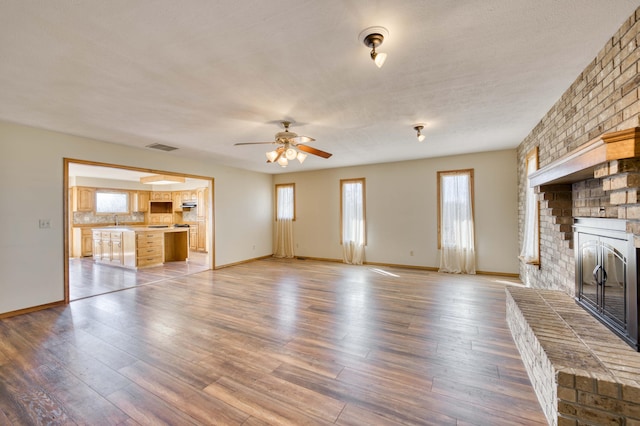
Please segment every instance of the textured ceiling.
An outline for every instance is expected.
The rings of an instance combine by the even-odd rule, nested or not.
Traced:
[[[221,164],[270,173],[276,173],[450,155],[516,147],[638,6],[637,0],[442,0],[348,1],[254,0],[250,1],[96,0],[72,1],[0,0],[0,119],[138,147],[158,142],[181,148],[165,155],[193,156]],[[292,164],[286,169],[264,162],[267,146],[233,146],[236,142],[271,141],[281,119],[293,120],[292,130],[317,139],[309,145],[334,154],[329,160],[310,156],[303,165]],[[357,38],[361,30],[371,25],[385,26],[391,33],[379,50],[389,53],[385,66],[378,70],[369,57],[369,51]],[[412,124],[425,121],[426,141],[418,144]]]

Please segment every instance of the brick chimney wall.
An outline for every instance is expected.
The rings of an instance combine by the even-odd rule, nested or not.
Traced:
[[[526,172],[526,154],[537,145],[539,165],[543,167],[602,134],[639,126],[640,100],[640,7],[624,23],[552,108],[518,147],[519,211],[519,230],[521,244],[524,221]],[[573,296],[575,283],[575,266],[570,225],[572,216],[624,218],[628,220],[627,229],[636,234],[637,246],[640,238],[640,205],[637,201],[640,185],[634,184],[636,178],[640,184],[640,171],[619,171],[621,161],[607,163],[597,168],[595,178],[569,185],[546,185],[540,188],[540,266],[521,263],[520,270],[521,279],[530,287],[561,290]]]

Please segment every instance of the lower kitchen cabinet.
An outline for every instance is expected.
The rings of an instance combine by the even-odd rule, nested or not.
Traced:
[[[189,251],[188,240],[188,228],[172,229],[148,229],[150,228],[112,230],[105,228],[93,229],[93,258],[95,262],[133,269],[162,265],[167,262],[187,260]]]
[[[189,244],[190,250],[195,251],[197,251],[198,237],[198,225],[196,224],[191,224],[189,230]]]
[[[136,232],[136,267],[145,267],[162,264],[164,259],[163,247],[164,243],[164,234],[160,232]]]
[[[199,222],[198,223],[198,230],[197,247],[197,251],[206,252],[207,252],[206,241],[206,223],[203,221]]]
[[[93,238],[92,229],[88,227],[74,227],[72,231],[72,249],[71,257],[85,257],[92,256],[93,252]]]
[[[124,250],[123,231],[105,231],[95,230],[92,232],[93,240],[93,257],[94,261],[107,264],[111,264],[119,266],[124,266],[124,258],[125,260]]]

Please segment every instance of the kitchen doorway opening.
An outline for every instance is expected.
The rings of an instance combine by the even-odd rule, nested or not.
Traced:
[[[212,269],[214,264],[214,178],[174,172],[147,169],[64,158],[65,236],[65,302],[150,284]]]

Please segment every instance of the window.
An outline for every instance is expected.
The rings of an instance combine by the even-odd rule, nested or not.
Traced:
[[[295,220],[295,184],[292,183],[288,184],[276,184],[276,220],[287,219]]]
[[[294,249],[293,220],[295,220],[295,184],[292,183],[288,184],[278,184],[275,186],[276,190],[276,223],[274,241],[274,257],[281,258],[292,258],[295,256]]]
[[[117,213],[129,213],[129,197],[127,192],[116,192],[100,191],[96,193],[96,213],[108,214]]]
[[[523,235],[522,246],[520,255],[520,259],[529,264],[539,265],[540,240],[539,229],[539,205],[534,188],[530,187],[530,175],[538,169],[538,156],[537,147],[529,152],[526,157],[525,174],[526,172],[525,187],[525,211]]]
[[[341,243],[343,246],[343,259],[345,263],[356,264],[362,264],[364,260],[364,247],[366,243],[365,208],[365,178],[349,179],[340,181],[341,189]]]
[[[475,274],[475,244],[473,212],[473,169],[438,172],[438,240],[441,251],[440,272],[463,273]]]

